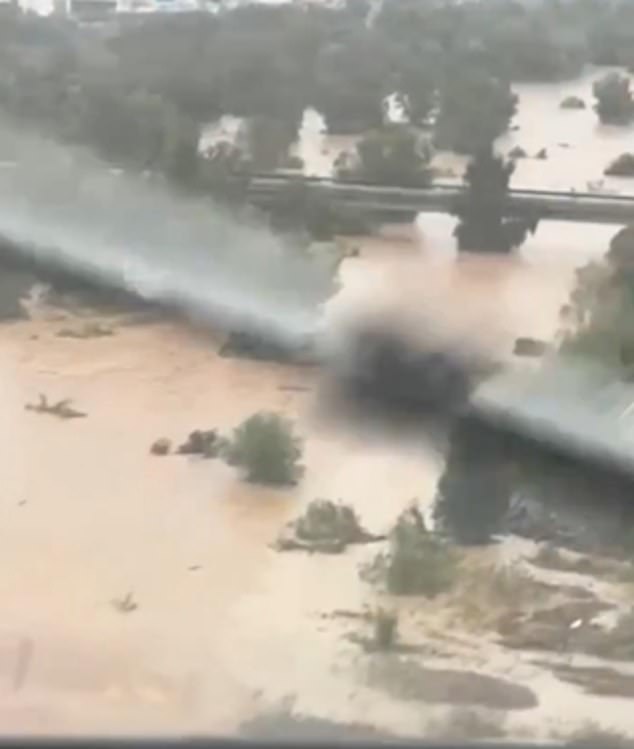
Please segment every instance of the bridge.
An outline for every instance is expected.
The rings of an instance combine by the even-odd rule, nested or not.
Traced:
[[[435,183],[428,187],[383,186],[372,184],[320,178],[305,178],[283,175],[255,175],[249,179],[248,192],[249,201],[260,207],[269,208],[283,200],[288,200],[293,186],[301,186],[311,195],[318,196],[342,208],[377,216],[386,221],[408,221],[421,212],[451,212],[465,196],[465,188],[457,185]],[[634,195],[621,195],[604,193],[572,192],[526,189],[511,189],[508,194],[505,216],[517,218],[626,225],[634,222]]]

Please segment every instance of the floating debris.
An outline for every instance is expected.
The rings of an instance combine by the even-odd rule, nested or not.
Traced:
[[[111,601],[114,608],[121,613],[130,613],[138,609],[138,603],[134,599],[132,592],[128,592],[126,595],[120,598],[116,598]]]
[[[49,404],[46,395],[40,394],[38,403],[27,403],[24,410],[29,410],[38,413],[45,413],[56,416],[63,419],[70,419],[83,418],[88,415],[84,412],[79,411],[70,406],[71,400],[66,398],[55,403]]]
[[[171,441],[166,438],[159,438],[151,445],[150,449],[150,453],[157,456],[164,456],[170,453],[171,447]]]

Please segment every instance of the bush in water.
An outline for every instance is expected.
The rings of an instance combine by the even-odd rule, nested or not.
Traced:
[[[361,570],[361,575],[366,581],[384,586],[389,593],[397,595],[422,595],[433,597],[449,589],[455,580],[457,569],[457,561],[453,551],[441,538],[428,531],[420,511],[415,507],[411,507],[401,514],[389,535],[387,551],[379,554],[372,563]]]
[[[302,475],[302,467],[298,464],[302,454],[302,442],[294,433],[292,423],[276,413],[261,412],[251,416],[234,430],[232,437],[223,447],[222,451],[225,458],[230,465],[238,466],[244,470],[248,481],[265,484],[280,485],[294,485]]]
[[[600,120],[603,124],[622,125],[630,123],[634,118],[634,101],[630,88],[630,81],[628,77],[613,72],[608,74],[593,83],[593,93],[597,101],[596,110]]]
[[[634,319],[634,226],[627,226],[618,231],[612,239],[604,261],[590,263],[576,271],[576,281],[565,309],[565,324],[561,345],[562,351],[585,356],[629,377],[634,368],[634,335],[632,326]]]
[[[454,231],[458,244],[458,249],[462,251],[507,253],[521,245],[529,233],[534,233],[537,227],[538,219],[525,219],[509,218],[505,213],[509,187],[509,182],[515,168],[514,160],[505,162],[503,158],[496,156],[491,145],[486,145],[470,162],[465,173],[465,193],[457,202],[452,212],[458,216],[459,221]]]

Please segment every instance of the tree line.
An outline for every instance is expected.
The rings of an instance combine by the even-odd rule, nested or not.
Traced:
[[[18,10],[4,14],[0,28],[0,108],[21,123],[33,125],[67,142],[89,146],[114,166],[159,172],[181,188],[207,192],[221,200],[241,200],[249,171],[300,166],[288,155],[306,108],[313,107],[323,115],[330,134],[367,133],[352,156],[336,166],[340,177],[423,186],[431,180],[430,145],[472,155],[480,160],[467,175],[468,195],[480,195],[485,186],[494,188],[490,198],[455,207],[462,222],[456,235],[461,248],[505,251],[519,244],[530,227],[507,221],[499,211],[512,168],[492,155],[492,142],[509,127],[518,103],[510,84],[515,81],[553,81],[575,76],[585,63],[634,65],[631,41],[634,13],[628,0],[546,0],[528,4],[506,0],[466,3],[443,0],[383,3],[378,12],[368,0],[351,0],[336,8],[313,5],[250,5],[207,12],[129,18],[99,31],[79,27],[61,18],[41,18]],[[627,78],[613,76],[597,84],[598,113],[603,121],[626,122],[634,111]],[[202,127],[228,113],[246,119],[240,143],[216,142],[205,155],[198,152]],[[393,94],[406,115],[407,124],[385,127],[385,101]],[[335,211],[331,206],[303,206],[323,235]],[[336,217],[335,229],[347,223],[345,217]]]

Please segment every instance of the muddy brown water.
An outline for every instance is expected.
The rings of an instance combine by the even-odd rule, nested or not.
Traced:
[[[443,707],[404,699],[366,682],[366,658],[323,613],[373,604],[372,593],[358,580],[357,569],[372,547],[352,549],[341,556],[279,555],[269,545],[286,521],[313,497],[341,498],[356,508],[368,530],[382,532],[413,498],[431,503],[442,460],[410,435],[384,434],[322,419],[314,405],[320,375],[315,371],[217,357],[215,341],[177,322],[113,325],[115,335],[81,340],[56,335],[70,321],[47,316],[0,327],[0,570],[0,600],[4,601],[0,638],[0,719],[5,732],[178,732],[235,733],[241,724],[291,698],[295,712],[338,723],[371,724],[387,733],[419,735]],[[328,310],[333,325],[359,314],[392,315],[397,324],[415,323],[421,313],[497,351],[508,354],[517,335],[551,338],[576,265],[603,253],[615,228],[553,223],[541,226],[516,259],[453,260],[450,218],[425,214],[414,229],[358,241],[361,257],[347,260],[342,269],[343,289]],[[625,144],[630,132],[597,128],[592,111],[562,113],[556,105],[568,93],[589,95],[592,74],[570,85],[520,88],[520,129],[502,145],[549,149],[549,160],[521,162],[515,182],[561,188],[566,180],[581,190]],[[279,410],[294,418],[305,441],[306,476],[298,487],[282,492],[250,486],[221,462],[149,455],[149,445],[159,436],[178,441],[194,428],[231,429],[252,412],[264,409]],[[430,661],[428,667],[471,671],[531,688],[540,702],[511,724],[518,734],[545,735],[556,721],[582,722],[598,708],[611,725],[626,730],[632,711],[626,699],[601,700],[555,678],[551,673],[487,641]],[[53,399],[71,398],[89,417],[67,422],[23,410],[41,392]],[[137,610],[123,614],[112,602],[130,594]],[[455,166],[460,162],[448,153],[440,158]]]

